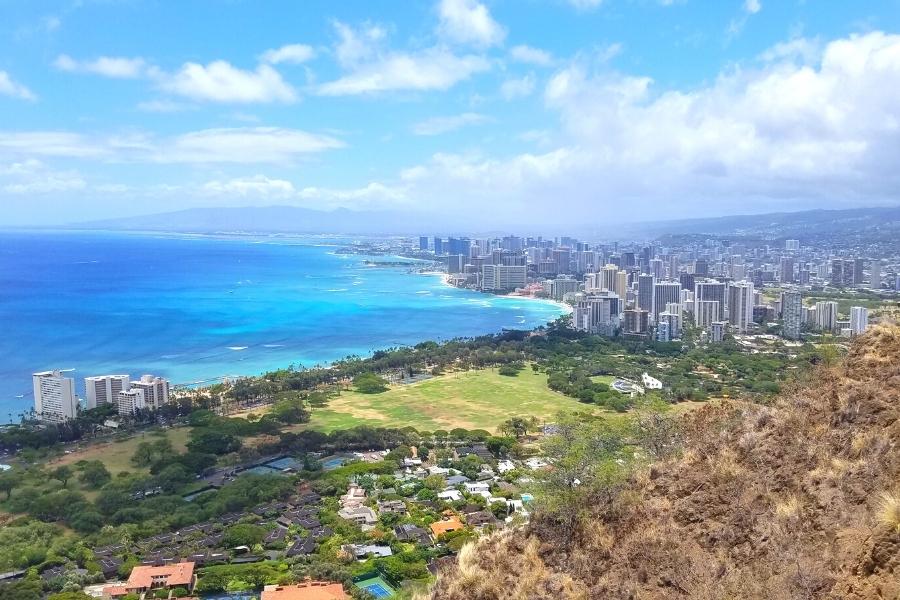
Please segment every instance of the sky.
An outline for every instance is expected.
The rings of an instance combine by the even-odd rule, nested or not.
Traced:
[[[293,205],[318,209],[401,210],[411,215],[462,216],[482,225],[638,221],[825,208],[900,204],[900,0],[432,0],[428,1],[210,0],[0,0],[0,226],[53,225],[198,207]]]

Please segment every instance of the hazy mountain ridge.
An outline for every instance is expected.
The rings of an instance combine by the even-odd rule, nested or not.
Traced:
[[[473,232],[473,223],[464,215],[449,217],[403,210],[379,210],[357,211],[343,208],[329,211],[287,206],[257,207],[191,208],[179,211],[136,217],[109,219],[71,224],[70,228],[139,231],[163,231],[205,233],[243,232],[248,233],[287,233],[388,235],[393,234],[411,235],[436,233],[487,234],[498,235],[505,231],[549,233],[540,226],[523,226],[511,221],[507,226]],[[555,224],[545,226],[558,234],[610,236],[656,237],[664,235],[702,234],[724,236],[757,237],[768,239],[798,238],[802,241],[817,236],[851,235],[867,239],[896,235],[900,230],[900,206],[841,210],[818,210],[637,223],[595,225],[585,224],[565,228]]]
[[[565,531],[558,522],[537,515],[527,527],[487,537],[460,553],[458,563],[441,574],[430,596],[432,600],[629,599],[818,599],[883,600],[900,598],[900,361],[900,327],[878,326],[857,341],[843,364],[822,368],[806,383],[786,392],[770,407],[734,401],[704,407],[683,418],[683,452],[636,474],[610,505],[598,503],[574,531]]]

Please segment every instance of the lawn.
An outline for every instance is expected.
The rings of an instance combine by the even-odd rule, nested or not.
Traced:
[[[411,426],[423,431],[449,430],[457,427],[495,431],[500,423],[512,416],[532,416],[551,420],[560,411],[585,410],[591,407],[549,389],[546,384],[547,376],[543,373],[534,373],[529,367],[514,377],[502,376],[494,369],[454,373],[407,385],[398,385],[381,394],[363,394],[353,391],[344,393],[330,401],[327,407],[313,409],[311,422],[300,427],[330,432],[363,424],[393,427]]]
[[[82,460],[100,460],[114,476],[119,472],[128,471],[132,472],[145,471],[147,469],[138,468],[131,464],[130,460],[139,444],[143,441],[153,441],[161,435],[167,436],[177,451],[181,452],[185,450],[190,428],[186,427],[178,427],[156,432],[143,432],[127,438],[88,444],[60,457],[50,461],[49,466],[53,467],[66,464],[72,464]]]

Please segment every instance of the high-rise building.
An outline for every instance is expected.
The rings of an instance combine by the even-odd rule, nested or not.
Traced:
[[[571,251],[567,248],[558,248],[553,250],[552,258],[556,264],[556,274],[569,274],[571,271]]]
[[[638,309],[628,309],[624,311],[624,328],[625,332],[635,334],[641,334],[646,333],[649,329],[649,311]]]
[[[683,311],[683,304],[679,302],[665,304],[665,312],[669,313],[675,316],[674,329],[673,333],[674,337],[680,337],[684,326]]]
[[[780,265],[780,271],[779,269],[781,283],[795,283],[794,268],[794,258],[785,256],[781,258]]]
[[[852,281],[853,285],[862,285],[864,281],[864,267],[865,261],[861,258],[855,258],[853,264]]]
[[[574,293],[579,291],[579,281],[570,277],[560,277],[549,281],[549,293],[552,298],[558,301],[563,300],[564,296],[569,293]]]
[[[694,300],[694,321],[696,326],[703,328],[707,328],[715,321],[720,320],[721,310],[720,301],[711,300],[698,301]]]
[[[785,243],[785,248],[787,251],[791,251],[795,252],[800,250],[800,244],[799,240],[793,239],[788,239]]]
[[[624,303],[627,299],[628,284],[626,271],[618,271],[616,274],[614,291]]]
[[[694,275],[697,277],[705,277],[709,275],[709,267],[707,259],[698,259],[694,261]]]
[[[138,389],[143,391],[143,395],[145,407],[151,410],[157,410],[169,401],[170,387],[169,381],[163,378],[150,375],[143,375],[139,381],[132,382],[131,386],[131,390]]]
[[[443,241],[441,237],[434,237],[433,240],[434,252],[436,255],[440,255],[444,253],[444,248]]]
[[[752,283],[745,281],[732,284],[729,288],[728,303],[728,322],[741,332],[746,332],[753,321],[754,293],[754,287]]]
[[[802,296],[799,290],[787,290],[782,293],[781,300],[781,307],[783,322],[783,336],[788,339],[796,340],[800,338],[800,333],[803,316],[803,311]]]
[[[856,306],[851,308],[850,313],[850,324],[851,336],[859,335],[865,332],[868,326],[868,308],[860,306]]]
[[[93,409],[99,406],[110,403],[115,403],[118,392],[130,389],[130,375],[113,375],[93,376],[85,378],[86,404],[86,409]]]
[[[119,391],[116,397],[117,413],[123,415],[130,415],[135,413],[135,411],[147,408],[145,390],[137,387],[132,389]]]
[[[709,325],[709,341],[712,343],[719,343],[723,341],[726,329],[727,323],[723,321],[715,321]]]
[[[833,258],[831,264],[831,275],[830,282],[833,287],[842,287],[852,285],[854,281],[854,270],[855,262],[851,260],[847,260],[839,258]]]
[[[682,289],[686,290],[690,290],[692,293],[695,289],[695,275],[691,273],[679,273],[679,282],[681,283]]]
[[[466,262],[466,257],[460,254],[449,254],[448,257],[448,274],[455,274],[462,273],[464,269]]]
[[[666,309],[666,305],[670,303],[676,303],[680,301],[681,284],[677,282],[664,281],[654,284],[653,293],[653,314],[654,322],[658,322],[657,316]]]
[[[621,301],[617,296],[610,292],[602,292],[598,294],[589,296],[579,301],[575,305],[573,313],[573,325],[576,330],[613,337],[620,326]]]
[[[718,312],[712,321],[719,321],[724,320],[725,316],[726,298],[726,284],[718,281],[710,280],[702,280],[696,282],[694,296],[695,308],[694,312],[695,316],[699,314],[699,309],[695,304],[706,301],[714,301],[718,302]]]
[[[649,273],[654,276],[658,280],[664,278],[664,263],[661,259],[657,258],[649,259]]]
[[[527,284],[527,267],[524,265],[486,265],[482,266],[482,290],[496,291],[511,290],[523,287]]]
[[[658,322],[656,332],[656,341],[661,342],[667,342],[671,341],[673,337],[671,331],[670,326],[670,322],[666,319],[665,319]],[[667,313],[660,313],[663,314],[669,314]]]
[[[78,401],[75,391],[74,379],[63,376],[59,370],[34,373],[33,378],[34,408],[36,415],[39,420],[51,422],[62,422],[76,417],[77,413]]]
[[[619,271],[615,265],[607,265],[600,270],[600,289],[603,290],[616,291],[616,278]],[[625,297],[620,295],[621,299]]]
[[[419,250],[422,251],[427,251],[429,247],[429,241],[427,236],[420,236],[419,239]]]
[[[836,327],[838,307],[838,303],[833,301],[820,301],[815,304],[816,326],[826,332],[834,332]]]
[[[638,278],[637,307],[638,308],[649,311],[653,316],[653,299],[655,279],[652,275],[646,274],[641,274]]]
[[[876,290],[881,288],[881,263],[878,259],[873,259],[870,264],[869,287]]]

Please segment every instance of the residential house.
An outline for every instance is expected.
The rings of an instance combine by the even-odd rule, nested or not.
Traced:
[[[431,524],[430,527],[433,535],[436,538],[443,534],[463,529],[465,525],[460,521],[458,516],[447,511],[449,514],[445,513],[443,520]]]
[[[394,527],[396,538],[400,541],[414,542],[423,545],[430,546],[433,542],[429,533],[425,530],[413,524],[402,524]]]
[[[346,520],[351,521],[359,525],[365,525],[372,526],[378,522],[378,516],[373,509],[365,506],[357,505],[352,507],[343,508],[338,511],[338,516]]]
[[[348,554],[355,557],[359,561],[363,561],[372,556],[379,558],[385,558],[393,555],[391,546],[371,544],[347,544],[342,546],[342,550]]]
[[[137,566],[133,568],[128,580],[123,586],[111,586],[104,590],[104,595],[110,598],[119,598],[131,593],[139,595],[151,590],[164,589],[184,588],[191,592],[196,582],[193,562],[182,562],[161,566]]]
[[[327,582],[310,581],[293,585],[268,585],[264,587],[260,600],[349,600],[350,596],[345,593],[341,584]]]

